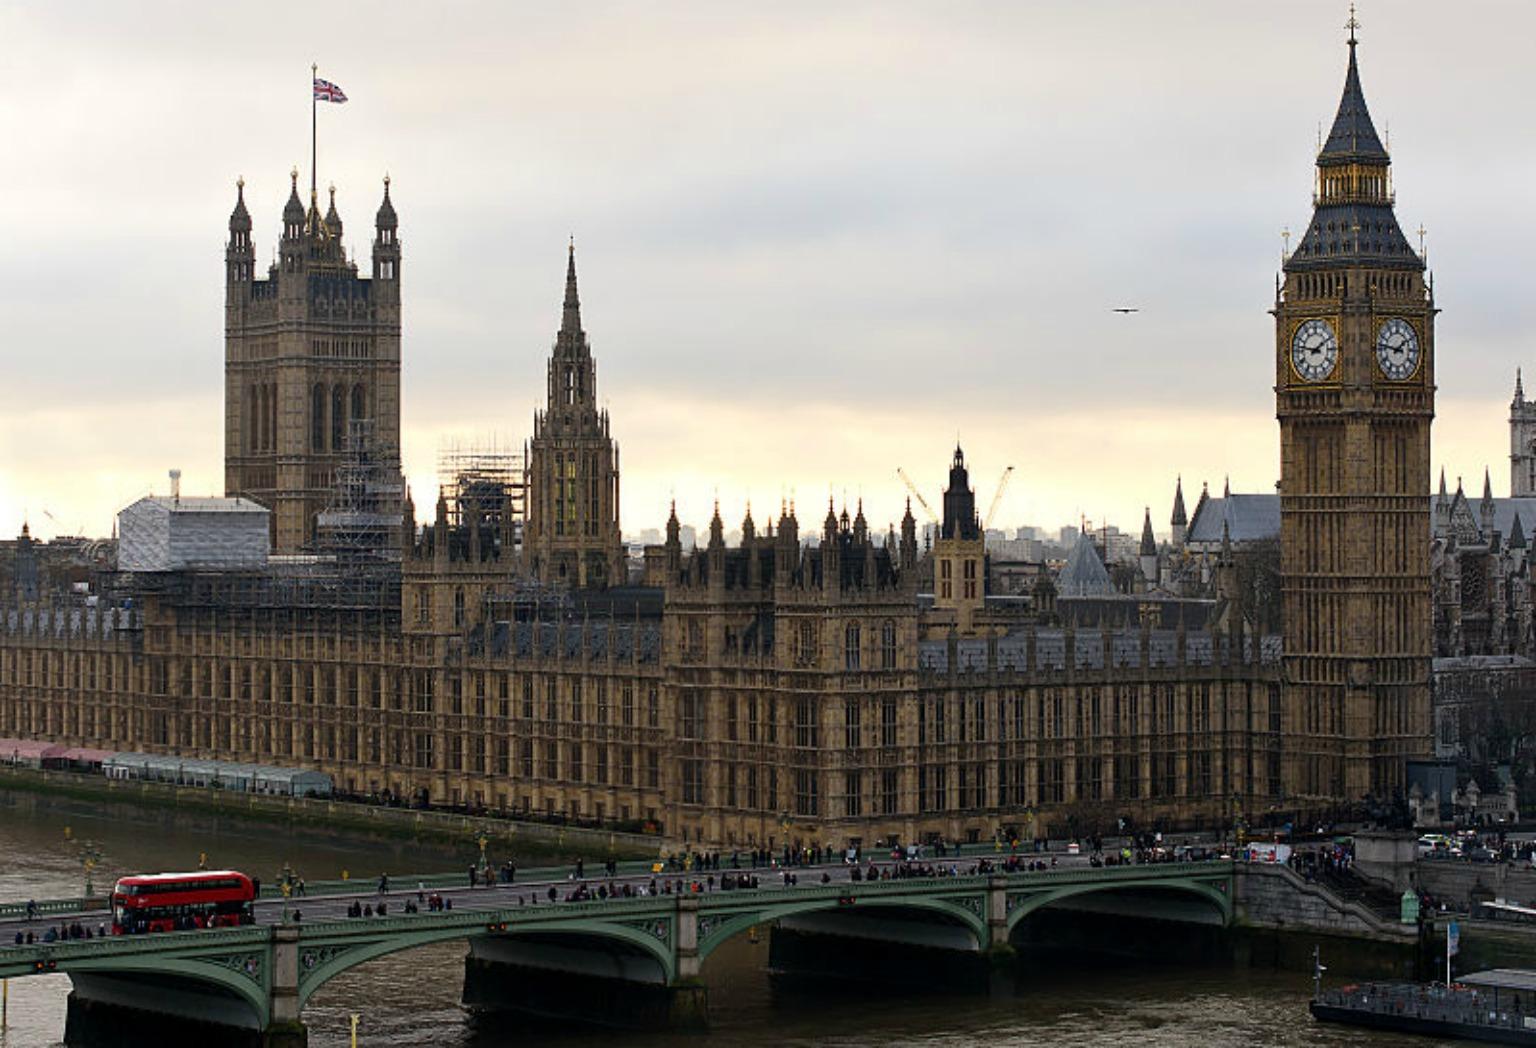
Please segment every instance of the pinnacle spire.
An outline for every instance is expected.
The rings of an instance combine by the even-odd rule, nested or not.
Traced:
[[[376,215],[376,227],[380,229],[395,229],[398,225],[398,218],[390,197],[390,191],[391,177],[386,174],[383,179],[383,198]]]
[[[241,176],[237,181],[237,200],[230,218],[230,228],[232,232],[240,231],[249,232],[252,228],[250,216],[243,197],[244,180]]]
[[[285,225],[291,227],[299,225],[303,222],[305,214],[303,204],[297,191],[298,170],[295,166],[290,172],[291,184],[290,196],[286,202],[283,214]]]
[[[575,334],[581,332],[580,304],[579,300],[574,252],[574,238],[572,237],[568,246],[568,261],[563,308],[562,331]]]
[[[324,218],[324,225],[328,234],[334,238],[339,238],[342,233],[342,222],[336,207],[336,187],[332,183],[329,187],[329,208]]]
[[[1139,552],[1141,556],[1156,556],[1157,548],[1150,518],[1150,507],[1146,507],[1145,512]]]
[[[1187,525],[1187,517],[1182,489],[1182,479],[1181,475],[1176,478],[1176,489],[1171,520],[1171,524],[1175,526]]]
[[[1349,58],[1345,83],[1335,120],[1318,156],[1319,165],[1354,161],[1389,162],[1389,156],[1378,136],[1368,110],[1361,85],[1356,54],[1357,41],[1354,32],[1359,24],[1352,14],[1348,27],[1351,33],[1348,40]]]
[[[1514,395],[1514,399],[1517,404],[1523,401],[1524,397],[1523,394],[1522,375],[1521,368],[1517,366],[1517,371]]]
[[[1483,496],[1483,501],[1487,503],[1492,503],[1493,499],[1491,488],[1491,478],[1489,470],[1485,466],[1485,480]]]

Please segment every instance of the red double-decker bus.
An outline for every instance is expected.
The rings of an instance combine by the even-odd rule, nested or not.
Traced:
[[[114,935],[189,930],[217,927],[232,927],[254,923],[255,887],[250,877],[235,871],[201,871],[192,873],[168,873],[123,877],[115,883],[111,897],[113,930]]]

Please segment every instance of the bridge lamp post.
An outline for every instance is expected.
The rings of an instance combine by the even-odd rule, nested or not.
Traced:
[[[83,843],[80,848],[80,859],[84,874],[84,894],[87,899],[94,895],[93,872],[100,860],[101,854],[100,848],[93,842],[88,840]]]

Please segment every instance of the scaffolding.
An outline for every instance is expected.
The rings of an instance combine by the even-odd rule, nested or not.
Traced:
[[[329,506],[318,515],[316,530],[318,551],[333,557],[342,568],[363,567],[371,563],[398,562],[401,556],[403,508],[405,485],[399,466],[397,449],[375,444],[371,420],[355,419],[350,422],[345,455],[336,468],[334,485]]]
[[[509,448],[493,438],[483,443],[463,444],[456,441],[445,441],[439,448],[437,475],[446,495],[452,527],[467,526],[472,512],[480,527],[490,534],[511,537],[513,554],[521,549],[525,508],[525,460],[523,451]]]

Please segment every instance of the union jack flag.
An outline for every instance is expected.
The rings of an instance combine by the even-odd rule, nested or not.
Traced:
[[[314,100],[336,103],[344,103],[348,100],[343,90],[337,85],[321,78],[315,77],[313,81],[313,96]]]

